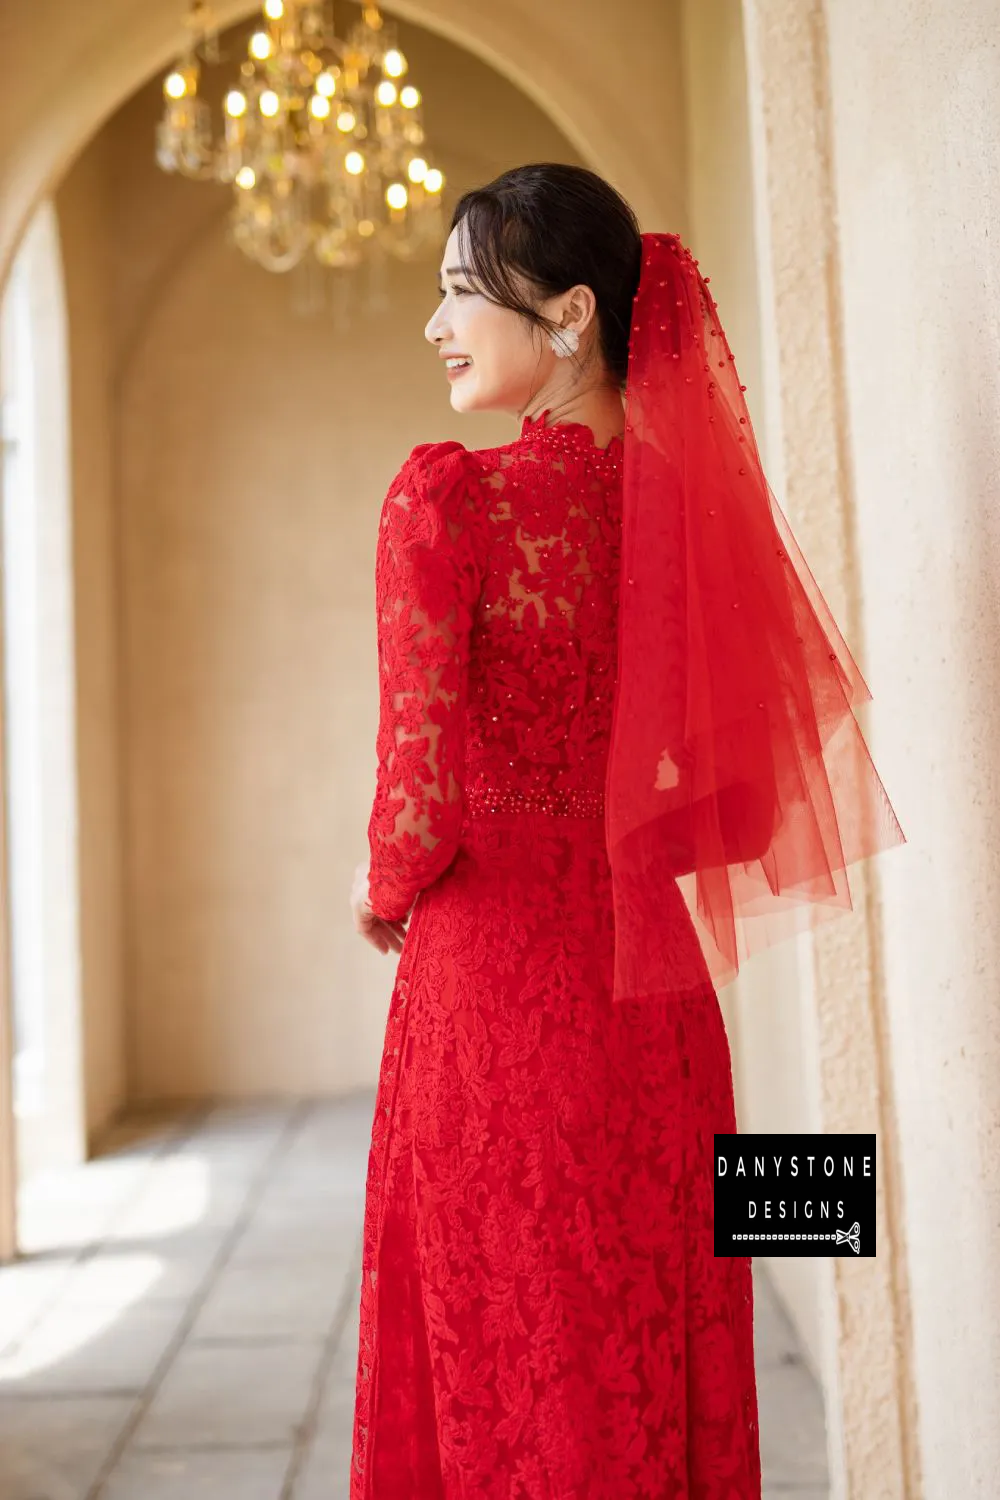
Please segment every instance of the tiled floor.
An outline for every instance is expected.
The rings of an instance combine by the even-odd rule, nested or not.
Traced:
[[[24,1261],[0,1270],[0,1500],[347,1500],[356,1353],[360,1234],[373,1096],[365,1093],[343,1101],[217,1110],[166,1120],[145,1119],[122,1128],[108,1153],[82,1170],[32,1186],[23,1208]],[[828,1500],[821,1401],[768,1284],[757,1276],[757,1355],[766,1500]]]

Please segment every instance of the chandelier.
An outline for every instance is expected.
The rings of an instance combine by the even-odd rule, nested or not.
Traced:
[[[442,234],[442,173],[425,158],[420,91],[402,82],[409,65],[396,43],[395,27],[385,21],[376,4],[366,3],[345,40],[336,37],[331,3],[321,0],[264,0],[262,17],[249,39],[247,55],[223,100],[221,131],[214,130],[211,105],[201,94],[203,65],[221,62],[217,32],[204,0],[194,0],[187,18],[189,44],[164,81],[164,113],[157,130],[156,159],[164,170],[232,185],[231,235],[236,245],[255,262],[276,273],[290,269],[311,253],[324,266],[347,269],[358,265],[373,247],[407,261]]]

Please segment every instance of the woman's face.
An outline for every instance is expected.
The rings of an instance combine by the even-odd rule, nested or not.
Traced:
[[[546,335],[512,310],[500,307],[474,288],[470,275],[465,272],[458,224],[448,238],[440,268],[439,307],[425,327],[425,337],[444,355],[466,355],[472,363],[451,374],[442,358],[442,380],[448,379],[452,409],[460,412],[499,411],[520,417],[536,394],[546,386],[558,361]],[[541,310],[552,316],[549,306],[541,303]]]

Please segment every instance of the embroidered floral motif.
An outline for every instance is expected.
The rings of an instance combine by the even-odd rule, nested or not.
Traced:
[[[389,1008],[368,1163],[351,1500],[760,1500],[750,1260],[713,1258],[712,1133],[735,1130],[729,1048],[715,993],[703,983],[682,1001],[612,1005],[613,921],[602,800],[616,672],[621,443],[602,451],[582,424],[544,425],[544,413],[505,448],[472,452],[453,442],[417,447],[390,486],[380,520],[376,566],[380,691],[377,787],[369,826],[371,905],[385,919],[411,915]],[[695,939],[680,895],[662,915],[663,942],[685,962]]]

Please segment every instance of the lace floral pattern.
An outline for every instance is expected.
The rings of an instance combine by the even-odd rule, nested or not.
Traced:
[[[454,442],[415,448],[388,490],[380,521],[376,563],[376,597],[381,698],[377,747],[379,774],[369,828],[371,849],[370,895],[374,911],[388,919],[406,916],[418,892],[444,872],[456,852],[463,807],[464,728],[472,614],[482,581],[475,536],[482,533],[482,517],[465,482],[464,449]]]
[[[760,1500],[750,1258],[713,1258],[712,1133],[735,1130],[729,1046],[714,990],[702,980],[680,999],[612,1005],[613,919],[602,798],[615,678],[620,512],[620,442],[603,451],[578,423],[544,427],[545,413],[506,448],[471,452],[452,442],[416,448],[390,487],[380,520],[376,568],[380,684],[379,771],[369,830],[372,908],[387,919],[411,913],[389,1008],[368,1163],[351,1500]],[[662,914],[663,941],[687,964],[695,939],[681,897]]]

